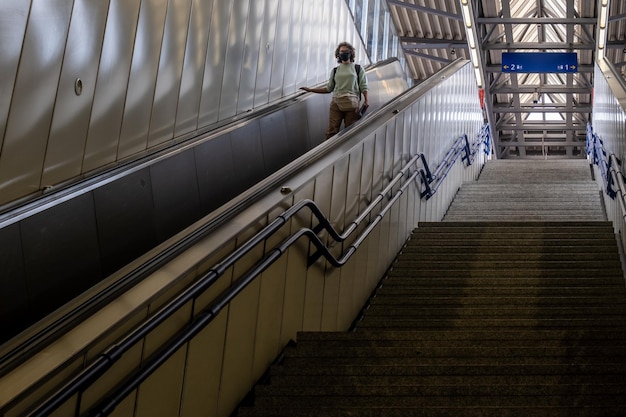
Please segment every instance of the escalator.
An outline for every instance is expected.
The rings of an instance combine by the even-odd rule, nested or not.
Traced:
[[[95,286],[112,284],[125,286],[137,281],[141,277],[128,277],[129,273],[121,269],[165,242],[185,228],[211,213],[257,183],[321,143],[329,97],[306,96],[293,97],[187,142],[118,168],[20,207],[15,207],[0,216],[0,242],[11,251],[5,254],[3,270],[15,277],[11,288],[4,289],[6,294],[14,294],[9,313],[0,318],[1,344]],[[368,71],[372,92],[373,110],[407,89],[397,62],[393,60],[375,66]]]
[[[105,407],[100,415],[108,415],[114,408],[122,414],[175,415],[182,409],[207,410],[205,415],[228,415],[295,333],[304,329],[339,330],[348,326],[418,220],[439,220],[460,183],[476,178],[482,162],[455,165],[446,154],[450,148],[461,151],[457,139],[463,133],[473,141],[483,125],[482,114],[472,82],[472,66],[460,59],[427,82],[405,92],[402,72],[395,61],[369,70],[371,111],[363,121],[290,161],[283,159],[276,172],[250,169],[265,148],[256,146],[269,136],[273,148],[293,153],[292,141],[322,137],[325,124],[328,96],[301,97],[263,117],[254,117],[209,137],[130,167],[119,180],[115,175],[62,201],[70,205],[89,199],[95,221],[118,220],[123,210],[100,219],[97,202],[126,196],[116,204],[125,207],[137,194],[142,201],[142,188],[150,188],[155,206],[116,223],[120,230],[144,228],[164,240],[152,241],[146,252],[120,266],[89,289],[3,346],[0,413],[43,415],[81,415]],[[213,179],[217,174],[207,173],[222,161],[216,150],[229,148],[243,161],[230,171],[238,175],[240,170],[260,173],[258,177],[235,192],[226,178],[213,198],[198,191],[195,199],[191,190],[204,190],[198,178]],[[422,193],[423,169],[418,167],[427,159],[431,164],[448,166],[446,173],[439,173],[437,193]],[[300,238],[284,249],[280,243],[305,227],[329,252],[320,255],[321,246]],[[305,209],[288,218],[283,212],[305,200],[313,201],[323,215],[320,219]],[[298,125],[301,133],[281,144],[287,125]],[[335,242],[327,226],[339,231],[354,230],[342,242]],[[150,229],[145,225],[160,214],[167,214],[163,225]],[[86,247],[79,241],[71,258],[85,259]],[[340,258],[350,252],[341,269],[329,257]],[[235,147],[232,141],[252,140],[252,145]],[[259,261],[271,256],[273,264],[258,268]],[[155,182],[168,185],[154,196]],[[180,339],[188,328],[195,326],[189,339]],[[237,196],[227,201],[218,198],[230,192]],[[203,160],[203,176],[190,168],[200,166]],[[113,231],[100,222],[97,230]],[[14,224],[29,220],[16,215]],[[258,235],[269,226],[273,234]],[[243,278],[254,275],[251,281],[241,284]],[[205,212],[197,208],[219,206]],[[72,211],[63,216],[78,219]],[[233,290],[236,298],[224,297]]]

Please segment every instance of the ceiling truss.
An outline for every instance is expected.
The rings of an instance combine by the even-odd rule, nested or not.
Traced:
[[[585,133],[587,123],[590,119],[597,17],[595,1],[581,0],[470,0],[474,12],[473,21],[478,37],[485,91],[485,116],[491,125],[496,158],[557,157],[581,158],[585,156]],[[398,31],[401,44],[418,83],[458,57],[470,59],[461,9],[461,0],[439,0],[437,9],[423,5],[430,3],[419,0],[386,0]],[[577,52],[578,73],[502,73],[502,52]],[[626,41],[608,38],[606,44],[607,49],[624,51],[624,57],[615,64],[619,67],[626,67]],[[615,24],[626,19],[626,10],[609,18]]]

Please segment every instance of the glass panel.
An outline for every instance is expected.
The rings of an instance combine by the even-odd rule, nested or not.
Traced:
[[[378,9],[378,16],[377,39],[377,60],[379,61],[383,59],[385,47],[384,39],[385,35],[385,17],[386,13],[381,4]]]

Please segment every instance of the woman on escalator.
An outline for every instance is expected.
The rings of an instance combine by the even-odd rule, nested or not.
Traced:
[[[335,50],[335,56],[339,65],[333,68],[326,86],[318,88],[301,87],[300,89],[309,92],[324,94],[333,93],[333,97],[329,111],[329,124],[326,133],[326,140],[339,132],[342,122],[346,128],[359,120],[362,114],[369,105],[368,100],[368,84],[364,68],[354,63],[355,57],[355,49],[349,42],[341,42]],[[363,105],[359,103],[363,97]]]

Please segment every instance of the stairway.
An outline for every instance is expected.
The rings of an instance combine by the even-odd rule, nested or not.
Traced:
[[[597,185],[591,176],[591,170],[586,160],[566,160],[546,161],[520,160],[506,161],[499,160],[486,162],[478,181],[465,184],[460,188],[443,221],[472,221],[476,220],[513,221],[573,221],[606,220]]]
[[[518,196],[530,219],[525,222],[519,209],[507,219],[492,206],[509,202],[513,195],[494,191],[482,207],[468,201],[462,190],[470,187],[464,184],[443,221],[419,224],[351,332],[300,332],[296,343],[286,349],[281,360],[269,370],[268,377],[254,388],[251,404],[239,408],[237,416],[499,416],[626,416],[626,292],[618,248],[611,224],[604,220],[600,204],[576,207],[555,205],[554,210],[566,213],[568,221],[552,221],[541,197],[525,200]],[[515,168],[488,163],[476,185],[485,185],[480,191],[514,189],[527,194],[523,181],[536,186],[544,182],[549,199],[564,186],[581,201],[600,199],[594,187],[573,193],[569,183],[591,181],[586,161],[564,176],[558,169],[554,176],[540,178],[541,169],[553,169],[538,162],[530,175],[515,175]],[[463,216],[459,204],[469,205],[478,216]],[[573,178],[572,172],[579,172],[586,167],[586,178]],[[510,182],[507,188],[492,187],[505,181]],[[565,172],[575,166],[567,160]]]

